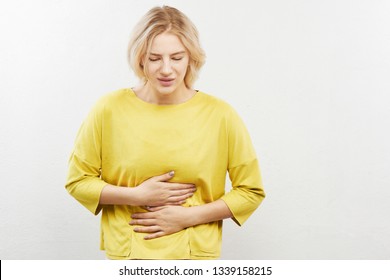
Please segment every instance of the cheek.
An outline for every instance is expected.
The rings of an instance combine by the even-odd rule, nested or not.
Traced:
[[[182,75],[185,75],[189,67],[189,64],[187,63],[184,64],[180,66],[180,71]]]
[[[154,73],[158,70],[158,66],[157,66],[153,64],[147,63],[145,66],[145,71],[148,76],[153,75],[154,75]]]

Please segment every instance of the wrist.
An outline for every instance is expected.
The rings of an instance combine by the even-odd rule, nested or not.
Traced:
[[[186,212],[185,219],[186,227],[195,226],[200,224],[204,224],[230,218],[233,216],[231,211],[223,200],[218,200],[213,202],[197,206],[194,206],[186,208]]]
[[[127,187],[127,193],[126,191],[128,203],[126,204],[134,206],[139,206],[143,205],[143,204],[140,198],[139,189],[134,187]]]
[[[201,206],[193,206],[189,207],[183,207],[184,219],[183,217],[184,228],[188,228],[189,227],[198,225],[202,223],[201,217],[200,214],[200,210],[199,212]]]
[[[139,201],[140,194],[139,193],[135,188],[116,186],[108,184],[102,189],[99,200],[99,204],[104,205],[131,205],[135,206],[142,205]]]

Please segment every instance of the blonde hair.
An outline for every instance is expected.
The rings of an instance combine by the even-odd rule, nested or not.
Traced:
[[[205,54],[200,45],[198,32],[195,26],[186,15],[177,9],[169,6],[151,8],[135,27],[128,47],[128,61],[135,74],[142,80],[146,82],[147,78],[142,61],[147,61],[146,58],[150,50],[153,39],[158,35],[166,31],[179,37],[179,38],[189,54],[189,65],[184,80],[187,87],[191,88],[198,75],[199,72],[205,61]]]

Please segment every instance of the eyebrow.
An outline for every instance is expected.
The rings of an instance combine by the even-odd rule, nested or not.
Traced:
[[[184,51],[180,51],[170,54],[172,56],[181,54],[185,54],[187,52],[183,50]],[[161,54],[154,53],[150,52],[152,53],[149,53],[149,55],[154,56],[161,56]]]

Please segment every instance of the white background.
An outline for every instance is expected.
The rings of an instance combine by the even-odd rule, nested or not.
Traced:
[[[297,0],[185,1],[83,0],[78,1],[52,0],[20,1],[0,1],[0,171],[1,187],[0,210],[0,259],[104,259],[104,253],[99,250],[99,217],[95,217],[74,200],[64,189],[68,160],[78,128],[91,107],[100,96],[116,89],[134,86],[137,82],[126,64],[126,51],[129,35],[136,22],[153,6],[165,4],[177,7],[190,17],[200,31],[202,44],[208,57],[195,88],[222,98],[234,106],[246,123],[259,156],[267,198],[241,229],[229,220],[225,222],[222,259],[390,259],[390,132],[390,1],[381,0]]]

